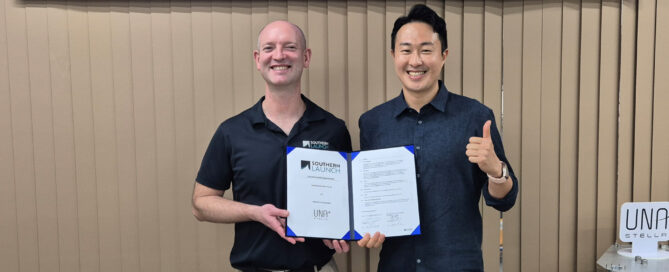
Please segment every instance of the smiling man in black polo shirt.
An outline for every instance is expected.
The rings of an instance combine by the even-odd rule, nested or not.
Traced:
[[[219,223],[235,223],[235,236],[230,258],[232,266],[242,271],[338,271],[332,257],[334,252],[348,252],[348,244],[344,241],[335,241],[285,237],[285,219],[289,214],[286,208],[286,146],[297,146],[351,152],[350,136],[343,121],[335,117],[301,95],[300,79],[304,68],[308,68],[311,58],[311,50],[306,47],[306,40],[302,31],[294,24],[284,21],[275,21],[265,26],[258,36],[258,48],[253,54],[257,68],[266,82],[265,96],[251,108],[223,122],[216,131],[205,154],[197,176],[193,196],[193,213],[198,220]],[[234,200],[222,198],[223,193],[232,186]]]
[[[421,235],[389,238],[384,241],[383,235],[365,236],[358,244],[362,246],[377,247],[383,242],[378,271],[483,271],[481,246],[482,238],[482,222],[478,203],[482,194],[487,205],[501,211],[506,211],[514,205],[518,190],[518,181],[505,155],[500,135],[496,127],[492,110],[475,100],[449,92],[439,78],[448,53],[445,21],[426,5],[415,5],[406,17],[396,19],[391,36],[391,53],[394,61],[395,71],[402,84],[402,89],[399,96],[368,111],[359,118],[361,149],[373,149],[407,145],[414,145],[416,163]]]

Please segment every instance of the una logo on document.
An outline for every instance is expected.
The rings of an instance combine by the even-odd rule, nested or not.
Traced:
[[[303,140],[303,146],[301,147],[308,148],[317,149],[321,149],[325,150],[329,148],[329,143],[325,141],[317,141]]]
[[[319,220],[328,220],[328,218],[331,213],[331,211],[326,209],[314,209],[313,212],[314,219]]]

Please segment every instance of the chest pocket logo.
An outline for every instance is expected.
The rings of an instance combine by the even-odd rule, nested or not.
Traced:
[[[329,149],[329,143],[325,141],[315,141],[303,140],[303,145],[301,146],[305,148],[320,149],[325,150]]]

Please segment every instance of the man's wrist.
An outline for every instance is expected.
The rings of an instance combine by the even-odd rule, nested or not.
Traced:
[[[498,163],[499,166],[495,172],[494,175],[490,175],[493,177],[497,179],[499,179],[503,178],[504,174],[504,163],[500,161],[500,163]]]
[[[248,205],[248,203],[245,210],[246,216],[246,217],[252,221],[256,221],[260,222],[260,221],[257,215],[259,214],[258,210],[262,207],[261,206],[255,205]]]
[[[490,174],[487,174],[490,181],[497,184],[501,184],[505,183],[509,176],[508,171],[506,164],[502,161],[500,161],[500,167],[498,171],[494,176]]]

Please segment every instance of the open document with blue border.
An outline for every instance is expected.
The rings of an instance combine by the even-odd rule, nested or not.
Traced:
[[[420,234],[420,227],[414,151],[413,146],[401,146],[390,148],[361,151],[351,153],[294,147],[287,147],[287,209],[290,213],[287,219],[286,235],[292,237],[304,237],[351,240],[360,240],[365,233],[373,234],[378,231],[389,237]]]

